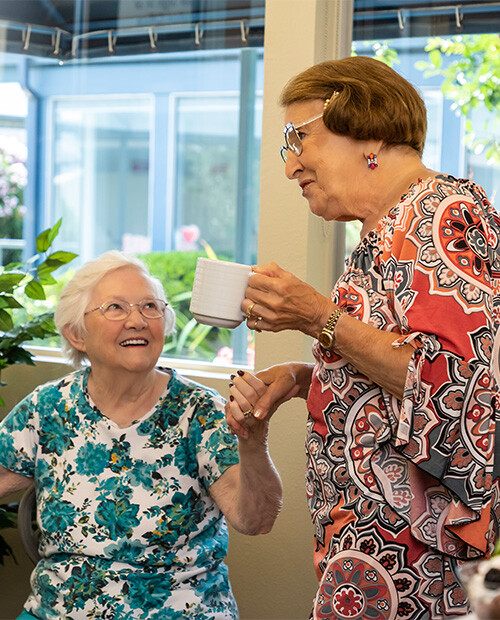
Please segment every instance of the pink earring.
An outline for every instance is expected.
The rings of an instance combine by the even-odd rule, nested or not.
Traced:
[[[377,159],[377,155],[373,153],[370,153],[367,157],[367,164],[370,169],[374,169],[379,166],[378,165]]]

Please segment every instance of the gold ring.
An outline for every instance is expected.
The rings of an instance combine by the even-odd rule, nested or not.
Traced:
[[[247,319],[253,318],[252,317],[252,310],[255,305],[255,302],[252,302],[247,308],[247,309],[245,314]]]
[[[253,416],[254,410],[254,409],[252,406],[250,409],[244,412],[243,411],[243,416],[246,418]]]

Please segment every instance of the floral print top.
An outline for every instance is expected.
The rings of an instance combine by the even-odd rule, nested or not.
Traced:
[[[239,617],[229,583],[227,567],[222,563],[228,548],[228,532],[222,513],[207,491],[226,469],[238,462],[237,442],[225,424],[222,399],[217,394],[168,370],[171,376],[165,392],[152,410],[128,427],[122,428],[103,415],[92,402],[86,389],[89,369],[84,369],[39,387],[18,404],[0,424],[0,465],[13,471],[34,478],[36,488],[41,558],[32,575],[32,592],[24,608],[36,617],[44,620],[66,618],[70,620],[96,619],[131,620],[231,619]]]
[[[317,361],[309,394],[307,495],[315,530],[315,563],[320,583],[314,609],[314,618],[433,620],[468,615],[468,602],[455,570],[462,561],[487,556],[493,548],[500,505],[498,458],[494,459],[496,430],[500,413],[499,327],[500,323],[500,219],[481,188],[468,181],[440,175],[418,182],[356,247],[331,297],[352,316],[379,329],[394,333],[394,347],[410,342],[415,350],[409,365],[403,400],[398,400],[333,352],[326,351],[315,341],[314,352]]]

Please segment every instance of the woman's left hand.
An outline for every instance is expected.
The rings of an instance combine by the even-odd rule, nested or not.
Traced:
[[[312,287],[295,276],[279,267],[276,263],[269,263],[265,265],[253,267],[253,274],[250,278],[241,307],[243,312],[247,314],[247,326],[256,331],[266,331],[277,332],[285,330],[298,330],[312,337],[316,337],[335,308],[329,298],[323,296]]]

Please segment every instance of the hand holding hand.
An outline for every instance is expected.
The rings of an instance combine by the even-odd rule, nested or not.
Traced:
[[[264,423],[266,430],[270,418],[281,404],[296,396],[307,397],[312,371],[312,365],[299,363],[286,363],[271,367],[254,375],[240,370],[237,375],[233,375],[230,387],[230,398],[226,405],[226,417],[228,424],[234,433],[245,439],[249,437],[249,432],[259,431]]]

